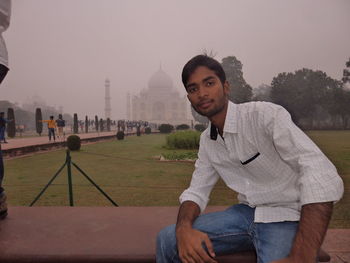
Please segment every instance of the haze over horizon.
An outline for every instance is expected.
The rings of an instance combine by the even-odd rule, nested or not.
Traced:
[[[58,107],[63,106],[64,112],[72,114],[77,112],[81,118],[86,115],[93,116],[97,114],[104,117],[104,84],[106,77],[111,81],[112,117],[116,119],[126,118],[126,92],[136,95],[146,87],[150,77],[161,67],[172,79],[176,90],[185,95],[180,76],[183,65],[192,57],[206,50],[217,54],[215,58],[219,60],[228,56],[235,56],[242,62],[245,81],[253,87],[257,87],[261,84],[271,84],[273,77],[282,72],[291,72],[303,68],[325,71],[330,77],[340,80],[347,61],[350,55],[350,36],[349,32],[350,18],[350,1],[344,0],[327,1],[297,0],[291,1],[269,0],[262,1],[248,0],[186,0],[173,1],[167,0],[29,0],[12,0],[12,9],[11,25],[4,35],[9,52],[10,72],[0,88],[0,99],[22,104],[34,96],[39,96],[49,105]]]

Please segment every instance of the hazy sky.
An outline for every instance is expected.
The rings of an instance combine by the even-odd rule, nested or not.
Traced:
[[[173,79],[175,88],[184,93],[180,78],[181,70],[185,62],[205,49],[214,51],[218,60],[230,55],[236,56],[243,64],[244,77],[249,84],[256,87],[262,83],[270,84],[273,77],[284,71],[290,72],[305,67],[324,71],[333,78],[340,79],[346,61],[350,55],[350,0],[255,0],[216,0],[45,0],[13,0],[11,25],[4,35],[8,47],[11,70],[0,89],[0,100],[6,99],[21,104],[34,95],[39,95],[49,104],[57,107],[62,105],[65,112],[72,113],[77,112],[81,118],[86,114],[104,116],[104,83],[106,76],[111,80],[112,118],[126,118],[126,93],[137,94],[141,89],[146,88],[149,79],[161,66]]]

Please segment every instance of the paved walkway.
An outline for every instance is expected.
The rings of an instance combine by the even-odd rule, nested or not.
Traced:
[[[48,136],[42,136],[38,137],[33,137],[17,138],[13,139],[7,138],[8,143],[7,144],[3,143],[1,145],[2,150],[14,149],[17,148],[36,145],[44,145],[50,143],[54,143],[53,141],[49,142]],[[112,131],[110,132],[90,133],[86,133],[76,134],[82,139],[93,138],[109,136],[112,136],[116,134],[116,131]],[[62,140],[58,138],[56,138],[56,142],[62,142]],[[65,137],[67,138],[70,134]]]

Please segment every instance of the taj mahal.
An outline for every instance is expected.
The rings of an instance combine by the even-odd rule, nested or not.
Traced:
[[[127,96],[127,119],[136,121],[141,120],[145,120],[154,123],[167,123],[175,125],[182,124],[188,124],[192,121],[187,116],[187,110],[189,107],[189,103],[185,95],[181,96],[177,90],[174,87],[172,79],[161,68],[152,75],[148,82],[148,87],[140,92],[139,94],[131,96],[129,93]]]

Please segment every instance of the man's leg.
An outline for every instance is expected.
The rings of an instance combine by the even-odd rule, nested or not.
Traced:
[[[51,141],[51,128],[48,128],[48,131],[49,141]]]
[[[268,263],[272,261],[284,258],[288,256],[292,247],[293,241],[298,228],[298,222],[290,221],[284,221],[286,222],[268,223],[254,223],[254,244],[257,253],[258,263]]]
[[[255,209],[251,208],[248,206],[240,204],[241,205],[235,205],[224,211],[205,214],[198,217],[193,225],[194,228],[203,232],[207,233],[213,245],[216,255],[222,255],[240,251],[250,250],[254,250],[253,242],[250,229],[253,226],[254,214]],[[174,262],[180,262],[178,255],[175,232],[175,225],[164,228],[158,235],[157,240],[157,252],[156,257],[157,263]]]
[[[2,182],[4,175],[4,170],[3,159],[2,155],[1,144],[0,145],[0,219],[2,219],[6,217],[7,215],[7,209],[6,196],[3,188],[2,187]],[[9,70],[5,65],[1,64],[0,65],[0,85],[7,74]],[[0,130],[0,143],[2,139],[5,143],[6,142],[5,137],[5,127],[1,127]]]
[[[5,127],[0,127],[0,142],[5,140],[4,137]]]
[[[4,171],[3,158],[2,154],[1,145],[0,146],[0,220],[5,218],[7,215],[7,206],[6,199],[7,199],[6,195],[2,186],[2,183],[4,175]]]
[[[55,129],[53,127],[52,132],[52,133],[54,141],[55,141],[56,137],[55,136]]]

